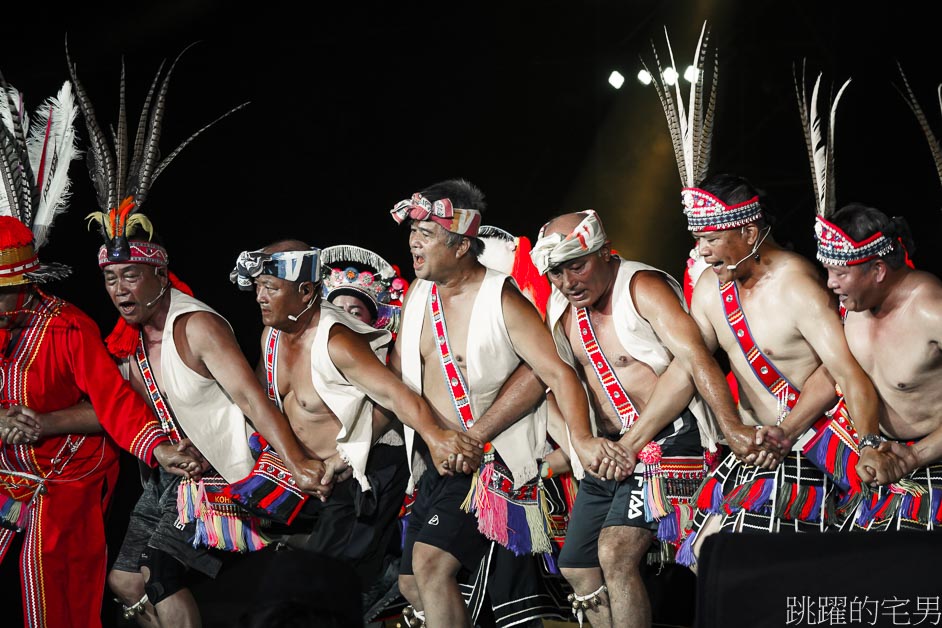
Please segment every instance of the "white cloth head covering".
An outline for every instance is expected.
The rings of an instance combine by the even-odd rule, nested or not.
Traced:
[[[565,235],[558,233],[543,236],[547,225],[540,229],[537,241],[531,252],[531,258],[541,275],[545,275],[548,270],[565,262],[597,251],[608,241],[603,225],[594,210],[585,210],[586,216],[571,233]]]

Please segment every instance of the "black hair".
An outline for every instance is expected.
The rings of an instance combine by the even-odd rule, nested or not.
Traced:
[[[753,185],[750,181],[743,177],[727,173],[719,173],[708,176],[697,187],[708,192],[728,205],[734,205],[748,201],[758,195],[762,213],[759,218],[754,222],[758,228],[771,227],[774,223],[774,219],[769,210],[769,202],[765,191]]]
[[[837,226],[853,239],[859,242],[865,240],[878,232],[882,232],[891,242],[893,246],[892,250],[880,257],[890,268],[896,270],[902,267],[905,263],[907,255],[911,258],[915,250],[915,245],[908,225],[904,218],[897,216],[891,218],[878,209],[858,203],[851,203],[846,205],[832,215],[829,220]]]

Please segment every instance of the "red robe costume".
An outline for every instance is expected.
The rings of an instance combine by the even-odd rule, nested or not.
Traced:
[[[27,628],[100,627],[101,598],[105,583],[107,551],[103,519],[118,473],[118,444],[153,467],[155,447],[169,441],[143,399],[125,382],[103,344],[96,324],[76,307],[57,298],[37,293],[36,312],[27,328],[9,330],[0,339],[0,400],[6,404],[21,404],[41,414],[67,408],[88,397],[106,433],[46,436],[33,445],[0,445],[0,514],[8,514],[2,525],[22,528],[25,535],[20,560],[24,617]],[[4,558],[16,531],[0,527],[0,561]],[[32,499],[38,484],[35,480],[13,475],[11,471],[45,478],[45,488]],[[11,512],[21,511],[19,517],[10,517]]]

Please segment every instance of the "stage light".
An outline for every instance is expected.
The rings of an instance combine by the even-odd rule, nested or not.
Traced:
[[[638,72],[637,77],[640,82],[645,85],[650,85],[652,82],[652,76],[647,70],[643,69]]]
[[[668,85],[674,85],[678,78],[678,74],[673,67],[667,67],[663,72],[663,76],[664,82]]]
[[[687,67],[684,73],[684,79],[691,83],[696,83],[699,77],[699,72],[696,67],[691,65]]]
[[[623,75],[616,70],[609,75],[608,81],[615,89],[619,89],[623,84],[625,79]]]

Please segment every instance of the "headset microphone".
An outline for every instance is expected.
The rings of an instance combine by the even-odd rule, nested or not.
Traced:
[[[169,284],[166,284],[161,290],[157,296],[151,301],[145,304],[145,308],[150,308],[159,301],[166,292],[168,288]]]
[[[771,227],[767,227],[765,233],[762,237],[754,246],[751,252],[741,259],[734,264],[725,266],[728,271],[735,271],[741,263],[747,259],[751,256],[756,254],[759,248],[771,231]]]
[[[306,307],[297,315],[288,315],[287,317],[290,321],[295,322],[302,316],[310,309],[314,306],[316,300],[312,299]]]

